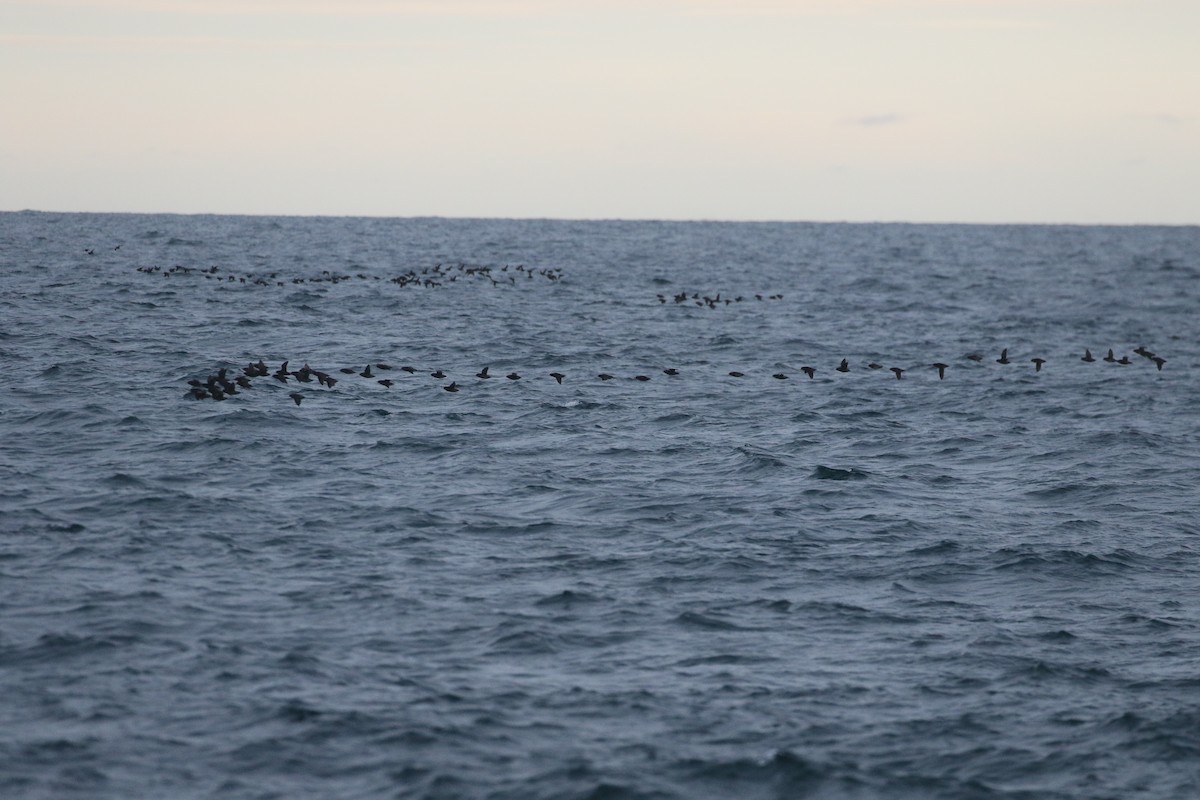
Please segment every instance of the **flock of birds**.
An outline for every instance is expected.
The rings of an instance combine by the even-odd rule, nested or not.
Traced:
[[[669,296],[660,293],[655,296],[661,305],[666,305],[669,299],[675,304],[685,304],[690,303],[696,306],[715,309],[722,305],[727,306],[734,303],[740,303],[747,298],[741,295],[722,298],[720,292],[711,297],[694,291],[690,296],[686,291]],[[765,300],[782,300],[784,296],[780,293],[767,295]],[[751,296],[758,301],[764,301],[764,294],[756,293]]]
[[[278,272],[241,274],[226,272],[216,265],[200,268],[177,265],[164,269],[159,266],[140,266],[135,269],[142,274],[169,277],[195,276],[218,282],[263,286],[277,286],[326,283],[333,284],[355,280],[384,281],[402,287],[438,288],[464,279],[489,280],[494,287],[504,283],[515,285],[521,280],[531,280],[537,277],[556,282],[562,278],[562,267],[544,268],[527,267],[523,264],[494,268],[487,266],[470,266],[461,262],[453,265],[437,264],[419,269],[410,269],[403,273],[386,279],[379,275],[370,275],[361,272],[350,275],[324,270],[318,276],[282,278]]]
[[[502,266],[498,268],[487,266],[470,266],[463,262],[451,265],[439,263],[419,269],[412,269],[390,278],[362,273],[346,274],[325,270],[318,275],[307,277],[286,277],[275,271],[264,273],[237,273],[223,271],[217,264],[202,268],[177,265],[166,268],[159,266],[138,266],[135,271],[148,275],[160,275],[164,277],[181,277],[194,276],[218,283],[263,286],[277,286],[311,284],[336,284],[349,281],[384,281],[401,287],[438,288],[465,279],[489,280],[494,287],[504,284],[515,285],[521,280],[531,280],[538,277],[551,281],[561,280],[564,273],[562,267],[542,268],[527,267],[523,264]],[[682,291],[671,295],[657,294],[656,298],[659,304],[693,305],[713,309],[749,300],[764,301],[783,300],[783,293],[724,296],[719,292],[712,296],[695,292]]]
[[[455,264],[438,263],[432,266],[408,270],[402,274],[387,278],[362,272],[347,274],[324,270],[318,275],[307,277],[285,277],[277,271],[244,274],[224,271],[217,264],[202,268],[177,265],[166,268],[157,265],[136,267],[137,272],[147,275],[160,275],[167,278],[192,276],[222,284],[277,286],[312,284],[337,284],[349,281],[384,281],[402,287],[436,288],[471,279],[491,281],[492,286],[517,285],[519,281],[538,277],[557,282],[564,276],[562,267],[540,268],[506,264],[502,267],[472,266],[459,262]],[[659,304],[691,305],[713,309],[751,300],[762,301],[783,300],[783,293],[767,294],[760,293],[725,295],[719,292],[712,296],[698,292],[681,291],[670,295],[660,293],[655,296]]]
[[[386,376],[401,373],[415,375],[421,371],[409,364],[395,368],[384,362],[368,363],[365,368],[345,367],[338,369],[341,378],[305,364],[297,369],[289,369],[289,360],[273,370],[261,359],[240,368],[240,374],[231,374],[230,368],[222,367],[203,380],[196,378],[190,379],[187,395],[196,400],[222,401],[252,388],[252,379],[267,378],[288,386],[298,386],[288,395],[298,407],[306,397],[297,384],[314,384],[331,390],[349,375],[370,380],[387,389],[395,385],[397,380]],[[1096,358],[1088,348],[1079,360],[1088,363],[1099,361],[1120,365],[1134,364],[1127,354],[1117,358],[1111,348],[1104,357]],[[1160,372],[1167,360],[1140,345],[1133,353],[1153,363]],[[940,381],[951,366],[939,361],[927,366],[936,371]],[[453,379],[441,387],[445,392],[456,393],[464,386]],[[1003,365],[1014,364],[1006,347],[994,362]],[[853,371],[848,359],[843,358],[833,372],[846,373]],[[493,377],[487,365],[473,375],[476,380],[487,380]],[[566,374],[554,370],[545,375],[561,385],[567,378]],[[1028,360],[1039,373],[1048,360],[1036,356]],[[799,370],[809,379],[815,379],[817,368],[803,365]],[[429,373],[430,377],[440,381],[451,377],[440,368]],[[671,379],[682,374],[678,368],[668,367],[660,371]],[[600,371],[592,380],[609,381],[618,377],[610,373]],[[890,366],[889,370],[898,380],[903,379],[906,369]],[[502,377],[510,381],[520,381],[524,376],[513,370]],[[979,362],[986,360],[980,352],[964,355],[968,361]],[[653,378],[647,374],[636,374],[628,378],[645,383]],[[883,364],[869,362],[864,365],[867,370],[884,370]],[[746,378],[746,373],[734,370],[726,374],[733,378]],[[790,376],[782,371],[771,374],[774,379],[787,380]]]

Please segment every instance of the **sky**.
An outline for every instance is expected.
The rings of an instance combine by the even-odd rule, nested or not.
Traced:
[[[403,216],[1037,223],[1200,224],[1200,0],[29,0],[0,0],[0,210]]]

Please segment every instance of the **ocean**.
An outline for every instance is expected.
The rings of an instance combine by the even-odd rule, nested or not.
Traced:
[[[14,798],[440,798],[642,800],[721,798],[1120,799],[1200,797],[1200,228],[119,215],[12,212],[0,214],[0,797]]]

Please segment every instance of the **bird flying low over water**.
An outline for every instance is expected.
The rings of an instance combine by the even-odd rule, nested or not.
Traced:
[[[1035,364],[1035,371],[1040,373],[1042,366],[1045,362],[1045,359],[1039,357],[1031,358],[1031,362]]]
[[[459,392],[459,385],[455,382],[451,382],[449,385],[443,386],[443,389],[448,392]]]
[[[1080,360],[1084,362],[1094,362],[1095,360],[1090,351],[1090,349],[1085,348],[1085,354]]]
[[[303,394],[299,392],[293,392],[288,394],[298,407],[304,398]]]
[[[486,379],[490,378],[488,366],[484,366],[477,374],[476,372],[476,377],[482,379]]]
[[[849,368],[848,359],[844,358],[840,362],[839,366],[835,368],[837,371],[845,373],[849,372]]]
[[[931,365],[937,369],[938,373],[939,379],[944,379],[945,373],[946,368],[947,369],[948,365],[939,362]]]
[[[558,372],[552,372],[548,374],[555,379],[557,383],[561,385],[565,374]]]
[[[809,366],[801,367],[801,371],[806,374],[809,379],[813,379],[816,371],[814,367]],[[842,363],[845,363],[844,359]]]
[[[902,379],[902,377],[904,370],[900,368],[896,367],[889,368],[895,375],[897,379]]]
[[[1000,358],[996,359],[996,363],[1005,364],[1009,364],[1010,362],[1008,355],[1008,349],[1004,348],[1001,353]]]

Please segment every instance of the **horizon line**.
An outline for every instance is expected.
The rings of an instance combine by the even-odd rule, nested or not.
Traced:
[[[1200,222],[1088,222],[1066,221],[994,221],[871,219],[738,218],[704,217],[632,217],[610,216],[584,217],[534,215],[530,216],[498,215],[494,216],[437,214],[329,213],[273,212],[156,211],[90,211],[28,208],[15,209],[0,209],[0,214],[53,214],[76,215],[149,216],[211,217],[265,217],[333,219],[382,219],[487,221],[602,222],[765,224],[857,225],[907,225],[1003,227],[1164,227],[1184,228],[1200,226]]]

